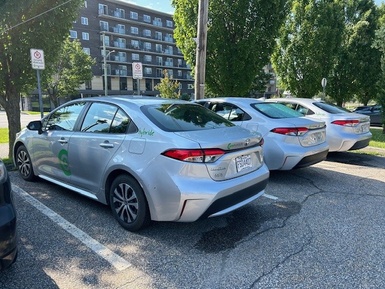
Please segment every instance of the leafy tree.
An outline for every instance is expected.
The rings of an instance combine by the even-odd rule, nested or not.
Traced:
[[[154,88],[160,92],[160,96],[166,98],[173,98],[175,99],[180,98],[180,91],[176,91],[179,89],[179,82],[175,80],[174,82],[169,76],[167,69],[163,70],[164,77],[159,84],[157,84]]]
[[[379,27],[377,31],[376,30],[375,40],[373,44],[373,47],[379,50],[381,54],[381,58],[380,62],[381,66],[381,71],[379,80],[377,83],[378,92],[376,96],[377,101],[382,107],[383,132],[385,135],[385,85],[384,87],[385,79],[385,6],[383,3],[379,9],[380,16],[379,19]]]
[[[327,77],[333,66],[336,54],[339,50],[343,28],[342,7],[338,1],[329,1],[293,0],[290,13],[288,13],[284,23],[279,32],[279,38],[271,59],[274,69],[279,76],[280,84],[284,89],[288,90],[297,97],[313,97],[317,92],[321,90],[321,81],[323,77]]]
[[[279,0],[251,0],[218,0],[209,2],[206,65],[206,86],[208,91],[215,95],[223,95],[242,96],[247,94],[255,82],[255,76],[260,74],[261,69],[268,63],[274,46],[274,39],[284,18],[289,1]],[[175,8],[174,18],[175,24],[174,37],[187,62],[193,67],[195,66],[195,53],[196,45],[193,39],[197,37],[197,26],[198,0],[173,0],[172,3]]]
[[[30,54],[30,48],[43,49],[46,64],[53,62],[58,55],[57,53],[68,33],[83,1],[79,0],[20,0],[16,1],[12,0],[0,0],[0,103],[4,108],[6,112],[9,125],[9,145],[10,157],[12,157],[11,152],[12,146],[17,132],[21,130],[20,117],[20,97],[21,93],[29,92],[31,88],[36,87],[37,80],[36,73],[31,67]]]
[[[91,69],[95,62],[89,55],[84,52],[80,43],[77,39],[71,41],[68,37],[64,42],[64,43],[59,52],[59,57],[50,66],[50,68],[44,71],[45,78],[44,85],[46,91],[49,96],[51,102],[56,108],[59,104],[59,98],[65,96],[70,95],[75,93],[81,84],[92,79],[93,75]]]
[[[381,68],[380,65],[380,52],[372,46],[375,36],[375,31],[377,28],[377,17],[376,6],[372,0],[350,0],[345,2],[344,17],[344,32],[340,50],[338,55],[335,59],[335,63],[329,79],[331,96],[339,105],[356,95],[357,99],[365,105],[375,97],[377,88],[376,84],[379,78]]]

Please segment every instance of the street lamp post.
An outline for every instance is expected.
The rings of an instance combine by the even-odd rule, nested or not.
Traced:
[[[103,60],[104,78],[104,93],[106,97],[107,95],[107,67],[106,60],[109,55],[113,52],[115,52],[115,50],[109,51],[108,55],[107,53],[106,55],[105,37],[105,33],[103,32],[103,51]]]

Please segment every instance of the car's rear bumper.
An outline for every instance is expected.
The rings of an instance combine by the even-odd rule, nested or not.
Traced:
[[[363,148],[369,145],[369,143],[372,137],[372,135],[369,131],[368,133],[360,134],[359,135],[349,134],[333,135],[333,139],[329,140],[330,152],[342,152],[350,150],[355,150]]]
[[[329,151],[327,150],[305,157],[293,168],[296,169],[306,167],[320,162],[326,159]]]

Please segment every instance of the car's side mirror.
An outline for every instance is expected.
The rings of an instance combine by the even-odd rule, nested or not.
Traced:
[[[42,134],[42,122],[39,120],[35,121],[31,121],[27,126],[28,129],[34,131],[38,131],[39,134]]]

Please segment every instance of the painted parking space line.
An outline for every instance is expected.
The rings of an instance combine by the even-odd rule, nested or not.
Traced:
[[[37,209],[65,230],[76,238],[82,243],[108,262],[119,271],[126,269],[132,265],[127,261],[100,243],[68,221],[30,195],[18,186],[12,185],[12,190]]]
[[[279,198],[275,196],[268,194],[264,193],[266,194],[261,195],[263,196],[270,199],[274,200],[278,200]]]

